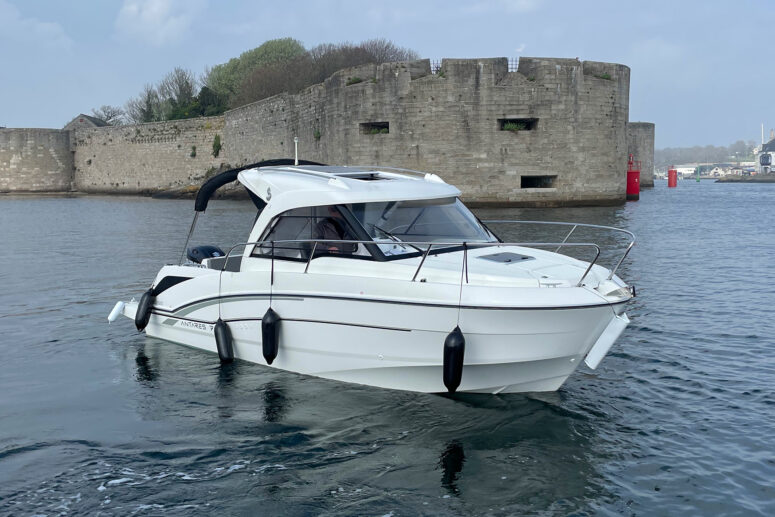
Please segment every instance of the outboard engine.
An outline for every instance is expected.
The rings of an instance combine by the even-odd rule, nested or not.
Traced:
[[[216,246],[205,245],[188,248],[187,252],[187,258],[191,261],[195,263],[201,264],[202,260],[206,258],[221,257],[226,256],[225,252]]]

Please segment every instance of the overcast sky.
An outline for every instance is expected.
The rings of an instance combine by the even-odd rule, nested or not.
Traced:
[[[198,74],[272,38],[295,37],[308,48],[321,43],[355,42],[383,36],[428,58],[547,56],[621,63],[631,67],[630,120],[656,123],[656,148],[698,145],[727,145],[739,139],[760,141],[760,124],[765,123],[766,139],[775,124],[775,63],[775,2],[770,0],[706,1],[669,0],[633,3],[625,0],[548,1],[540,0],[451,0],[327,1],[299,0],[281,3],[243,0],[0,0],[0,127],[61,127],[78,114],[106,104],[122,105],[147,83],[155,83],[176,66],[188,68]]]

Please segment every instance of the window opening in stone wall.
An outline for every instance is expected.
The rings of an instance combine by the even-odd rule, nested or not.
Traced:
[[[557,175],[546,175],[544,176],[521,176],[521,188],[554,188],[555,186]]]
[[[530,131],[536,129],[539,118],[509,118],[505,119],[498,119],[498,126],[501,131],[510,131],[514,132],[519,131]]]
[[[367,123],[360,123],[360,130],[361,134],[371,135],[378,134],[385,134],[389,133],[389,122],[371,122]]]

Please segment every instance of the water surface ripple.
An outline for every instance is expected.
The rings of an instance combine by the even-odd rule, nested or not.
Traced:
[[[140,295],[163,262],[177,261],[190,220],[192,202],[125,198],[0,197],[0,323],[2,366],[0,377],[0,515],[202,515],[210,513],[284,515],[775,515],[775,346],[775,324],[769,316],[775,282],[775,234],[772,229],[775,186],[684,182],[672,190],[660,181],[636,203],[607,208],[478,210],[479,217],[577,221],[625,227],[640,239],[620,274],[638,287],[638,297],[627,310],[633,322],[598,370],[580,369],[557,394],[447,397],[381,390],[295,375],[241,362],[222,367],[213,355],[143,337],[126,318],[108,326],[105,318],[115,301]],[[245,239],[253,214],[247,202],[213,201],[196,239],[225,246]],[[508,239],[529,240],[531,232],[507,233]]]

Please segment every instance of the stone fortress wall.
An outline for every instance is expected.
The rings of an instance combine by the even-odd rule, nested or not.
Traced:
[[[522,57],[517,72],[509,72],[507,59],[444,59],[438,73],[431,73],[429,60],[363,66],[342,71],[296,95],[282,94],[227,112],[223,116],[127,126],[61,130],[1,130],[5,132],[46,131],[60,136],[49,155],[60,157],[60,184],[51,186],[85,192],[145,193],[196,185],[218,167],[237,166],[271,158],[293,157],[295,135],[299,138],[299,158],[333,164],[394,166],[433,172],[460,188],[467,203],[538,206],[622,203],[625,199],[627,155],[635,144],[645,165],[649,156],[653,160],[653,124],[650,132],[628,124],[629,68],[623,65],[566,59]],[[0,191],[42,190],[45,153],[39,150],[49,141],[42,134],[32,137],[37,153],[16,154],[14,170],[8,153],[5,137],[0,135]],[[217,136],[223,145],[217,157],[213,155],[213,143]],[[19,176],[21,162],[31,174],[26,180]]]
[[[635,161],[641,161],[640,187],[649,188],[654,187],[654,152],[655,124],[646,122],[630,122],[627,127],[628,149],[628,154],[632,154]]]
[[[0,192],[59,192],[71,190],[73,178],[73,156],[70,150],[70,132],[65,130],[47,129],[12,129],[0,128]]]
[[[223,138],[224,119],[220,116],[134,125],[75,129],[72,143],[74,150],[74,185],[77,191],[96,193],[152,193],[161,189],[185,187],[199,181],[208,170],[218,167],[225,157],[220,152],[217,158],[213,156],[213,143],[216,134]]]

